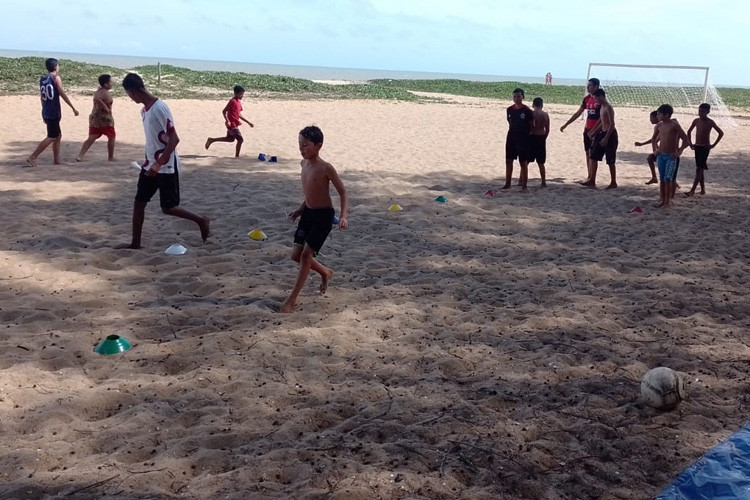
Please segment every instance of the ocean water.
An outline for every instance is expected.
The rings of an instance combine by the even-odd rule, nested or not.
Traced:
[[[279,75],[314,80],[339,80],[361,82],[374,79],[455,79],[486,82],[501,81],[511,81],[523,83],[544,83],[544,74],[537,77],[529,76],[491,75],[384,70],[357,68],[343,68],[270,64],[166,58],[73,53],[25,51],[0,49],[0,57],[22,57],[26,56],[45,57],[53,57],[95,64],[107,65],[125,70],[144,65],[166,64],[201,71],[216,71],[243,72],[253,74],[262,74]],[[585,88],[585,71],[580,79],[554,78],[553,83],[561,85],[580,85]]]

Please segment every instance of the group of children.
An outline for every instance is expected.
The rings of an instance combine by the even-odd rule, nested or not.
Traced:
[[[165,214],[193,221],[198,225],[204,243],[210,235],[210,220],[180,207],[179,158],[176,148],[180,140],[169,107],[148,91],[140,75],[128,73],[121,83],[126,93],[134,102],[144,105],[141,111],[146,140],[145,160],[142,164],[133,207],[131,243],[125,248],[140,249],[146,206],[158,190],[161,209]],[[311,270],[321,275],[320,294],[325,293],[333,272],[315,259],[336,221],[330,191],[331,183],[339,193],[341,208],[338,225],[341,230],[347,227],[348,200],[345,188],[334,167],[319,156],[324,137],[317,126],[309,126],[300,131],[298,140],[301,157],[301,176],[304,198],[300,206],[287,216],[292,220],[300,219],[294,238],[294,247],[291,258],[299,264],[299,273],[291,294],[281,307],[281,312],[291,312]],[[651,144],[654,152],[647,158],[653,176],[646,184],[656,183],[656,167],[659,171],[660,195],[658,207],[669,206],[674,196],[680,156],[687,146],[696,151],[696,174],[692,189],[684,196],[692,196],[699,184],[701,194],[705,194],[704,174],[709,153],[723,137],[723,132],[709,116],[710,104],[699,105],[699,114],[686,133],[672,116],[673,108],[666,103],[650,114],[655,129],[649,142],[635,142],[636,147]],[[539,167],[542,187],[546,187],[546,140],[550,131],[550,120],[540,97],[534,98],[531,109],[523,103],[524,89],[513,90],[513,104],[507,108],[508,131],[506,139],[506,180],[502,189],[510,189],[514,160],[520,163],[519,186],[527,191],[528,163],[536,161]],[[614,109],[608,101],[598,79],[592,77],[587,84],[587,94],[579,108],[561,128],[561,132],[586,111],[583,139],[588,175],[582,185],[595,189],[598,163],[606,158],[612,180],[606,189],[617,188],[615,166],[618,141]],[[60,164],[61,127],[61,99],[71,107],[75,115],[79,114],[63,90],[58,61],[52,58],[45,61],[48,74],[40,79],[42,116],[47,128],[47,136],[26,160],[29,166],[37,167],[37,158],[49,145],[53,146],[53,163]],[[89,135],[75,160],[81,161],[92,144],[103,135],[108,138],[108,160],[114,160],[115,130],[112,112],[111,77],[103,74],[99,79],[99,87],[93,98],[93,109],[89,117]],[[235,156],[239,157],[243,141],[239,127],[242,122],[255,126],[242,115],[243,87],[234,86],[234,96],[222,111],[227,131],[225,137],[207,138],[205,145],[206,150],[215,142],[236,142]],[[714,128],[719,134],[712,145],[709,137]],[[690,139],[694,128],[696,132],[695,143]]]
[[[143,105],[141,112],[145,135],[145,159],[141,165],[132,214],[132,242],[123,248],[139,249],[147,205],[158,190],[161,209],[165,214],[193,221],[198,225],[204,244],[210,236],[210,222],[208,218],[189,211],[180,206],[179,174],[180,160],[176,148],[180,141],[170,109],[166,104],[148,91],[141,77],[134,73],[128,73],[122,81],[122,87],[131,100]],[[331,183],[339,194],[341,207],[337,224],[340,229],[347,229],[348,200],[345,188],[334,167],[319,156],[324,138],[322,131],[316,126],[307,126],[297,135],[301,157],[301,176],[304,198],[300,206],[287,216],[292,220],[300,219],[294,237],[294,247],[290,258],[300,264],[297,279],[290,295],[281,307],[283,314],[291,312],[311,270],[321,275],[320,294],[325,293],[334,271],[315,260],[336,221],[330,191]],[[52,143],[54,164],[60,164],[61,121],[61,98],[70,106],[76,116],[79,114],[63,90],[58,61],[52,58],[45,61],[48,74],[39,79],[43,119],[47,127],[47,136],[27,160],[28,166],[37,167],[37,156]],[[76,160],[81,162],[85,154],[94,141],[103,135],[108,137],[109,160],[113,160],[115,132],[112,114],[111,77],[103,74],[99,79],[100,86],[94,96],[94,108],[89,118],[89,136],[84,143]],[[238,127],[241,121],[253,126],[241,113],[244,89],[236,85],[233,98],[223,110],[227,132],[226,137],[210,138],[206,141],[206,150],[214,142],[237,142],[235,155],[239,156],[242,140]]]
[[[708,153],[721,141],[724,133],[712,119],[708,118],[711,105],[704,103],[698,107],[698,115],[686,133],[677,120],[672,118],[673,108],[668,104],[662,105],[650,115],[654,130],[650,141],[636,142],[636,146],[652,145],[653,151],[647,158],[652,177],[646,184],[660,183],[660,198],[657,207],[665,207],[671,205],[677,186],[676,179],[680,156],[687,146],[695,150],[696,172],[691,190],[685,193],[686,197],[694,195],[696,189],[700,184],[700,194],[705,194],[704,172],[707,168]],[[510,189],[514,161],[518,159],[521,169],[519,184],[523,191],[527,189],[528,163],[536,160],[539,165],[541,178],[541,187],[546,187],[546,139],[549,133],[549,115],[543,111],[543,100],[538,97],[534,99],[532,111],[523,103],[524,91],[518,88],[513,91],[513,105],[507,108],[508,132],[506,139],[506,180],[502,189]],[[616,155],[619,142],[615,119],[615,112],[597,78],[591,78],[587,83],[587,94],[579,108],[559,130],[564,133],[565,128],[586,112],[583,140],[587,172],[587,178],[579,184],[591,188],[596,188],[598,163],[604,159],[609,167],[611,180],[606,189],[617,188],[616,175]],[[717,138],[712,144],[710,138],[712,130],[716,130]],[[690,139],[694,129],[696,133],[695,143]],[[655,174],[657,167],[659,171],[659,180]]]

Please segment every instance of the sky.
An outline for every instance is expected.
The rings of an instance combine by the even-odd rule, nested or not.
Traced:
[[[750,86],[750,65],[745,63],[750,45],[750,9],[744,0],[597,0],[528,0],[511,2],[504,0],[133,0],[107,2],[88,0],[47,1],[4,0],[0,24],[0,49],[83,53],[408,71],[542,77],[548,71],[561,78],[585,78],[589,62],[640,64],[710,66],[713,84]]]

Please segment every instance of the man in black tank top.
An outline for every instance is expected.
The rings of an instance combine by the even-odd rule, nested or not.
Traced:
[[[514,104],[507,108],[506,112],[509,128],[506,138],[506,180],[502,189],[509,189],[511,185],[513,169],[513,162],[517,158],[521,168],[519,183],[523,191],[527,190],[528,170],[528,165],[530,154],[530,134],[533,124],[533,113],[531,109],[523,103],[524,93],[522,89],[518,88],[513,91],[513,98]]]

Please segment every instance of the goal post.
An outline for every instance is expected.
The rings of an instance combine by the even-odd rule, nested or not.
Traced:
[[[727,125],[736,125],[718,91],[710,81],[710,67],[703,66],[619,64],[611,63],[592,62],[588,64],[587,79],[598,78],[602,87],[606,90],[608,100],[617,106],[645,107],[654,109],[662,104],[671,104],[676,111],[695,115],[699,104],[705,102],[711,105],[711,114],[714,119]]]
[[[697,66],[685,66],[663,65],[643,65],[623,64],[601,63],[592,63],[590,62],[588,66],[587,76],[587,80],[592,77],[592,68],[597,66],[601,67],[620,68],[650,69],[685,70],[703,72],[703,102],[705,102],[708,96],[709,78],[709,67]]]

